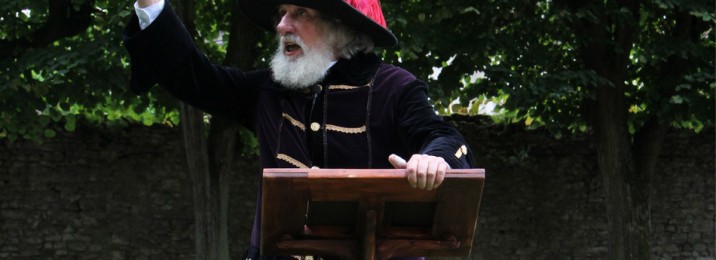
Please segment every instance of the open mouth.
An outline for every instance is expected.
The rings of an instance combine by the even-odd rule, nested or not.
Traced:
[[[301,50],[301,49],[300,45],[299,45],[294,42],[291,42],[287,41],[285,42],[284,43],[284,54],[288,56],[298,55]]]

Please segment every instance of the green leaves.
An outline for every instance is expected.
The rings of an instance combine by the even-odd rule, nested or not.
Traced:
[[[179,119],[175,100],[166,97],[166,93],[160,92],[147,96],[138,96],[129,89],[129,76],[128,58],[121,42],[123,28],[133,11],[131,2],[105,1],[94,1],[91,24],[85,30],[59,38],[47,44],[37,41],[37,37],[28,37],[48,24],[49,9],[47,1],[15,1],[0,8],[0,82],[0,139],[14,140],[21,138],[38,141],[42,138],[52,138],[62,131],[75,131],[81,124],[104,125],[111,126],[133,124],[151,125],[156,124],[176,125]],[[73,1],[67,12],[76,12],[86,1]]]
[[[645,3],[640,6],[621,6],[615,1],[484,1],[439,0],[424,2],[387,2],[383,4],[390,27],[401,40],[399,52],[387,52],[386,59],[398,63],[422,79],[429,79],[431,97],[440,113],[460,112],[475,113],[474,104],[497,99],[494,117],[501,122],[524,122],[531,127],[537,126],[583,132],[589,131],[588,116],[598,88],[613,88],[625,82],[628,107],[639,108],[629,112],[630,125],[637,129],[649,117],[657,117],[664,122],[691,122],[674,124],[680,126],[714,125],[714,45],[713,1],[665,0]],[[635,28],[634,44],[623,45],[623,28]],[[615,75],[591,69],[597,65],[627,74],[615,83]],[[485,75],[481,80],[465,80],[477,73]],[[438,78],[430,78],[434,68],[442,69]],[[626,63],[618,57],[627,54],[631,57]],[[587,45],[600,47],[588,49]]]
[[[715,81],[714,72],[715,41],[713,1],[661,0],[641,3],[635,17],[630,9],[612,1],[560,1],[448,0],[420,1],[382,1],[389,28],[397,35],[401,44],[396,48],[381,50],[386,61],[405,68],[430,85],[430,97],[439,113],[490,113],[496,122],[523,122],[528,127],[546,127],[554,131],[589,131],[587,115],[598,88],[615,86],[624,82],[630,124],[635,131],[648,117],[656,117],[675,126],[697,129],[713,125]],[[121,44],[121,33],[133,11],[131,2],[97,0],[91,14],[92,24],[83,31],[41,45],[30,36],[48,22],[48,1],[10,1],[0,7],[0,136],[12,140],[23,138],[36,140],[55,136],[62,131],[75,131],[82,123],[111,126],[133,124],[151,125],[156,124],[177,125],[179,121],[175,100],[160,89],[139,97],[129,89],[128,57]],[[196,27],[200,40],[196,42],[213,61],[220,62],[225,57],[231,1],[205,1],[196,3]],[[620,80],[614,80],[612,75],[589,68],[596,62],[626,68]],[[633,44],[620,45],[619,26],[634,26]],[[271,54],[273,46],[272,35],[267,35],[266,40],[256,44],[261,53]],[[74,1],[71,12],[78,11],[84,1]],[[628,60],[615,59],[616,55],[628,54]],[[587,44],[604,48],[584,49]],[[260,59],[255,65],[266,64]]]
[[[676,95],[671,97],[670,102],[674,104],[680,104],[684,103],[684,98],[678,95]]]
[[[51,138],[56,136],[56,132],[54,130],[50,129],[45,129],[44,133],[44,137]]]
[[[65,119],[66,121],[63,128],[69,132],[73,132],[76,128],[76,117],[73,115],[68,115]]]

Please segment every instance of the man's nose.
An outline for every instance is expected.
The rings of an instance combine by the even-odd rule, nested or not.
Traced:
[[[281,17],[279,22],[277,25],[276,29],[280,36],[281,35],[285,35],[289,33],[291,33],[293,28],[291,19],[287,13],[282,16]]]

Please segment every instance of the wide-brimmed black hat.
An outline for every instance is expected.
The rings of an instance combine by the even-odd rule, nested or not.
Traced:
[[[275,31],[276,27],[275,20],[278,6],[282,4],[288,4],[306,7],[317,10],[325,14],[331,15],[356,30],[362,32],[371,37],[375,45],[381,47],[392,47],[397,45],[398,41],[394,34],[387,29],[378,0],[348,0],[348,2],[343,0],[237,0],[240,7],[244,14],[251,20],[258,25],[270,31]]]

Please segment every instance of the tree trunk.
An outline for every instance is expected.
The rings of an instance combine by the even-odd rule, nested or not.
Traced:
[[[653,177],[656,171],[656,166],[663,141],[668,129],[666,125],[659,122],[658,117],[653,114],[635,134],[633,139],[632,150],[634,158],[635,168],[631,175],[626,180],[632,193],[632,206],[634,210],[633,226],[635,227],[634,233],[637,235],[634,241],[649,241],[652,230],[650,214],[653,188]],[[674,54],[668,58],[666,62],[662,63],[655,81],[649,87],[661,90],[662,95],[668,97],[677,92],[675,86],[681,82],[680,75],[686,75],[692,65],[690,61],[679,55]],[[677,10],[674,14],[676,18],[676,24],[670,33],[675,41],[686,42],[697,42],[703,29],[689,13]],[[648,242],[645,246],[638,244],[632,246],[642,249],[650,249]],[[650,251],[638,251],[636,256],[650,255]],[[651,106],[658,107],[668,105],[657,102]],[[660,101],[666,103],[669,99]]]
[[[650,241],[652,232],[651,219],[651,200],[653,193],[653,177],[656,171],[656,165],[662,144],[667,131],[667,127],[659,122],[654,116],[635,134],[632,144],[635,164],[635,170],[628,178],[629,187],[632,191],[632,203],[634,210],[633,226],[640,228],[634,231],[640,235],[634,239],[640,239],[644,243],[635,245],[642,250],[638,252],[640,255],[651,256],[650,248]]]
[[[627,129],[625,109],[620,110],[624,97],[623,92],[617,88],[609,86],[599,88],[597,95],[597,117],[595,127],[595,132],[597,136],[597,146],[599,170],[603,177],[608,221],[609,245],[609,259],[651,259],[651,198],[653,190],[652,182],[659,153],[667,128],[659,124],[655,118],[648,121],[635,135],[632,143]]]
[[[236,143],[238,131],[238,125],[227,120],[217,117],[212,117],[210,124],[211,126],[208,139],[210,164],[208,173],[210,177],[210,197],[206,198],[216,207],[209,210],[218,214],[212,217],[215,219],[208,223],[216,228],[216,233],[209,233],[213,236],[208,238],[217,242],[210,243],[212,250],[217,250],[216,257],[211,259],[230,259],[229,250],[229,239],[228,220],[230,176],[233,166],[234,152],[236,148]]]
[[[625,95],[627,90],[625,82],[628,77],[629,54],[638,31],[640,0],[619,0],[612,2],[618,5],[620,9],[629,11],[628,15],[617,19],[609,15],[608,8],[603,2],[595,1],[589,4],[583,2],[567,1],[555,2],[573,11],[590,11],[598,19],[577,19],[570,25],[577,38],[581,56],[586,66],[611,83],[595,86],[595,99],[588,105],[591,109],[588,116],[594,128],[596,138],[599,170],[604,182],[605,202],[608,224],[609,259],[650,259],[651,255],[650,239],[651,235],[650,201],[653,188],[651,182],[663,137],[666,129],[655,120],[651,120],[635,134],[633,142],[628,129],[628,108]]]
[[[663,127],[650,125],[643,128],[635,138],[635,142],[631,144],[626,122],[626,109],[622,108],[624,96],[620,88],[605,86],[598,89],[597,100],[597,118],[595,126],[595,132],[597,136],[597,142],[599,170],[603,177],[606,201],[605,205],[607,210],[610,253],[609,259],[649,259],[651,255],[650,241],[651,237],[651,219],[650,215],[651,195],[653,189],[652,178],[654,174],[656,161],[665,131]]]
[[[634,259],[628,256],[631,249],[628,243],[630,239],[633,210],[630,206],[631,202],[631,195],[627,186],[626,177],[634,170],[633,162],[629,146],[629,135],[624,114],[626,110],[623,107],[623,89],[612,86],[601,86],[597,89],[595,132],[597,139],[597,148],[599,171],[603,177],[605,193],[605,203],[608,221],[609,253],[609,259]]]
[[[189,176],[191,180],[194,197],[195,233],[196,259],[208,260],[221,259],[229,259],[228,230],[228,173],[231,168],[235,138],[235,130],[224,124],[216,123],[217,127],[211,126],[208,142],[205,133],[203,112],[182,102],[181,107],[181,118]],[[195,15],[195,6],[193,0],[176,1],[175,8],[177,13],[181,18],[192,36],[196,35],[194,19]]]
[[[181,109],[181,117],[188,167],[193,185],[194,198],[196,259],[230,259],[229,246],[229,235],[228,224],[230,175],[233,168],[234,151],[237,147],[237,137],[239,125],[234,122],[218,117],[211,117],[208,139],[205,134],[204,123],[204,113],[182,102]],[[223,63],[227,65],[239,66],[243,68],[251,68],[258,55],[258,50],[254,47],[261,31],[240,14],[236,1],[232,1],[231,29],[226,58]],[[194,21],[194,0],[183,0],[175,4],[175,9],[192,36],[196,35]]]
[[[188,170],[192,184],[194,203],[195,229],[195,250],[197,259],[217,259],[218,245],[218,224],[217,217],[219,213],[217,209],[216,196],[217,189],[213,187],[216,182],[214,176],[210,175],[209,160],[207,149],[207,142],[204,136],[203,112],[184,103],[181,103],[181,122],[183,133]]]

